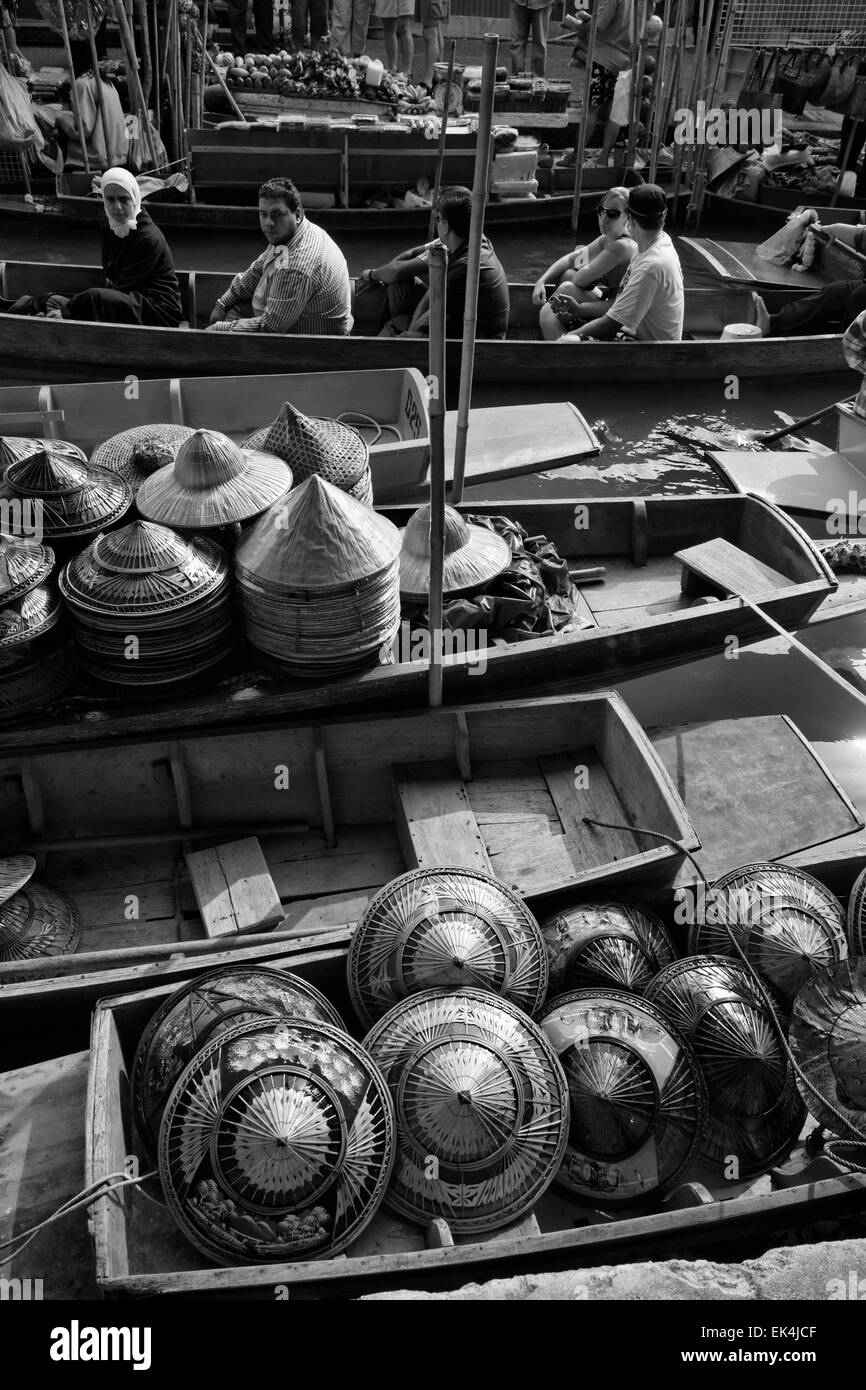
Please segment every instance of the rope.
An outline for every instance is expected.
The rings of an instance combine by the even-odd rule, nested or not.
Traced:
[[[723,925],[738,957],[749,975],[768,1010],[782,1048],[797,1078],[841,1124],[847,1132],[856,1136],[855,1140],[836,1140],[824,1145],[824,1150],[829,1153],[831,1144],[837,1152],[839,1147],[854,1148],[866,1154],[866,1129],[858,1129],[848,1119],[807,1077],[793,1055],[773,1003],[758,973],[741,948],[729,923],[722,921]],[[649,828],[606,822],[585,815],[583,823],[655,837],[675,846],[689,859],[707,888],[713,887],[692,853],[683,846],[676,838]],[[866,1167],[833,1151],[830,1155],[837,1162],[854,1170],[866,1173]]]
[[[0,1243],[0,1265],[10,1263],[19,1256],[41,1231],[56,1221],[80,1208],[85,1207],[114,1191],[124,1187],[137,1186],[158,1176],[157,1169],[132,1179],[124,1172],[116,1172],[105,1176],[90,1184],[64,1203],[45,1219],[34,1226]],[[161,1204],[143,1190],[141,1195],[155,1204]],[[7,1254],[2,1254],[11,1246],[16,1247]]]

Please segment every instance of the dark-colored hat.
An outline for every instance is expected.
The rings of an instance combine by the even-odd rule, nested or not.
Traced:
[[[677,957],[674,945],[659,918],[647,909],[633,904],[610,901],[593,901],[566,908],[541,923],[550,965],[550,989],[554,995],[568,989],[607,987],[643,994],[653,977]]]
[[[661,216],[667,209],[667,200],[663,189],[656,184],[646,183],[632,188],[629,192],[628,211],[638,217],[653,220]]]
[[[73,953],[77,948],[80,937],[81,923],[77,905],[68,894],[44,884],[31,882],[8,898],[0,907],[0,961],[5,962]]]

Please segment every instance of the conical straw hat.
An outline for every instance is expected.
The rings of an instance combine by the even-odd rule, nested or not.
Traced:
[[[116,531],[98,536],[94,542],[68,562],[58,578],[63,597],[76,614],[139,615],[171,613],[200,601],[226,584],[229,564],[224,550],[205,538],[182,537],[168,528],[148,522],[136,521]]]
[[[335,420],[306,416],[290,403],[285,402],[277,418],[264,432],[256,431],[246,442],[247,447],[261,447],[277,455],[291,467],[297,482],[301,482],[317,473],[336,486],[349,490],[360,478],[368,464],[369,446],[359,432]]]
[[[174,463],[158,470],[139,489],[136,501],[139,512],[148,519],[181,528],[210,528],[250,519],[269,507],[291,488],[292,472],[275,454],[242,449],[226,436],[215,431],[197,430],[179,449]]]
[[[179,448],[195,431],[192,427],[169,423],[157,423],[150,425],[133,427],[108,438],[94,450],[91,456],[91,466],[103,468],[121,475],[137,490],[151,474],[174,462]]]
[[[0,647],[6,647],[29,641],[53,628],[59,620],[61,613],[60,599],[54,588],[43,585],[34,588],[10,604],[0,609]]]
[[[5,482],[19,495],[37,500],[41,505],[43,535],[63,539],[87,535],[118,520],[131,505],[132,491],[128,483],[117,475],[104,470],[91,468],[83,461],[55,448],[52,441],[32,454],[9,465],[3,475]]]
[[[376,575],[398,558],[401,532],[389,521],[317,475],[313,476],[263,515],[236,547],[235,562],[238,574],[281,592],[307,593],[332,589]]]
[[[445,516],[443,576],[443,596],[473,591],[487,584],[507,567],[511,559],[510,545],[501,537],[487,528],[468,524],[456,510],[446,506]],[[400,559],[400,591],[404,598],[422,601],[430,595],[430,504],[425,504],[414,513],[403,532]]]
[[[0,605],[7,605],[44,581],[52,570],[55,558],[53,550],[28,537],[8,536],[0,533]]]
[[[87,456],[78,446],[66,441],[52,439],[48,441],[41,438],[7,436],[0,438],[0,470],[4,470],[12,463],[31,456],[40,451],[49,443],[52,450],[86,464]]]
[[[29,882],[36,868],[36,860],[27,854],[0,859],[0,905],[6,902],[16,893]]]

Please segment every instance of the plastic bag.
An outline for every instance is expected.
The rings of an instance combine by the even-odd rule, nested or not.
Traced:
[[[760,258],[781,266],[789,265],[797,258],[809,227],[818,221],[817,212],[813,209],[807,209],[802,212],[791,216],[781,229],[756,248],[756,253]]]
[[[19,80],[15,78],[0,63],[0,147],[17,150],[38,152],[44,146],[44,140],[31,109],[30,101]]]

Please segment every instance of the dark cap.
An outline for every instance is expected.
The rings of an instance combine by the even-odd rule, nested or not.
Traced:
[[[656,184],[646,183],[635,186],[629,192],[629,200],[628,204],[629,212],[640,218],[645,218],[649,220],[657,220],[667,209],[667,200],[663,189]]]

